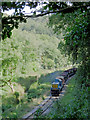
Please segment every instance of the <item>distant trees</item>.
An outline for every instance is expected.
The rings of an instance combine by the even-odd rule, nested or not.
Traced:
[[[48,69],[59,68],[63,66],[65,66],[70,63],[65,56],[69,55],[73,61],[73,63],[77,63],[79,64],[78,71],[76,77],[75,88],[76,86],[74,97],[74,101],[71,101],[71,107],[72,109],[70,110],[70,107],[68,107],[70,111],[65,112],[65,108],[67,111],[67,106],[64,106],[64,110],[65,116],[64,118],[70,117],[71,118],[80,118],[84,115],[87,120],[88,116],[88,113],[89,109],[87,108],[88,100],[88,94],[85,93],[88,92],[90,84],[89,83],[89,79],[90,75],[89,70],[89,65],[90,59],[89,55],[90,33],[90,2],[68,2],[55,2],[42,2],[45,6],[41,9],[40,10],[40,14],[36,15],[36,10],[33,15],[27,16],[24,15],[21,10],[25,7],[26,3],[24,2],[12,2],[7,3],[3,3],[2,10],[8,10],[13,8],[16,10],[15,11],[13,16],[4,16],[2,13],[2,39],[12,36],[11,39],[7,39],[4,41],[2,41],[2,45],[3,45],[2,49],[3,55],[2,60],[3,64],[1,62],[0,65],[2,64],[2,71],[3,75],[2,80],[2,86],[8,84],[11,88],[13,91],[12,81],[16,80],[18,74],[30,74],[31,70],[35,72],[41,69]],[[34,19],[28,20],[27,25],[23,24],[21,24],[19,29],[19,24],[19,23],[24,22],[26,22],[26,18],[29,17],[36,17],[43,16],[48,14],[51,13],[51,15],[49,18],[49,26],[53,28],[54,32],[58,34],[57,35],[53,35],[53,33],[50,28],[46,28],[44,27],[44,23],[43,21],[47,18],[36,19],[36,22]],[[38,4],[38,2],[28,2],[27,5],[31,8],[36,8]],[[15,28],[18,28],[18,31],[14,30],[13,35],[11,31]],[[80,116],[81,112],[84,111],[84,114]],[[8,74],[9,77],[7,77],[7,72]],[[17,98],[18,100],[18,95]]]
[[[61,52],[57,49],[59,41],[60,41],[50,28],[47,27],[47,21],[48,17],[43,17],[45,18],[30,19],[26,20],[28,21],[27,24],[20,24],[20,25],[17,31],[15,28],[13,31],[13,33],[10,39],[9,38],[4,41],[2,41],[2,76],[3,74],[2,79],[3,80],[1,85],[3,86],[7,84],[11,86],[12,91],[14,91],[13,89],[12,82],[14,82],[20,74],[30,74],[30,72],[36,72],[40,70],[41,69],[51,69],[63,67],[65,65],[67,65],[67,58],[61,54]],[[33,25],[33,29],[32,27]]]
[[[11,34],[12,36],[12,31],[14,28],[18,28],[19,24],[19,23],[24,22],[26,22],[26,18],[31,17],[37,17],[46,15],[52,13],[50,14],[63,13],[72,13],[77,10],[80,9],[83,11],[83,10],[88,8],[89,4],[89,2],[77,2],[79,3],[75,2],[69,2],[69,4],[66,2],[40,2],[42,3],[38,2],[24,2],[20,1],[16,2],[11,2],[8,0],[8,2],[2,2],[2,8],[1,6],[2,11],[14,9],[15,11],[13,15],[11,16],[4,16],[2,12],[2,38],[4,39],[8,37],[10,38]],[[25,6],[27,6],[31,8],[29,9],[35,8],[35,12],[34,10],[33,15],[24,15],[24,14],[23,10]],[[38,10],[36,9],[38,5],[44,5],[43,7]],[[38,16],[37,13],[37,12],[39,12]],[[69,5],[71,4],[72,6]]]
[[[12,32],[12,30],[15,28],[13,27],[18,28],[20,22],[26,22],[26,18],[28,17],[32,17],[32,18],[46,15],[50,13],[52,14],[53,13],[50,18],[50,26],[53,26],[55,33],[56,31],[59,35],[62,29],[66,30],[62,33],[64,34],[65,32],[65,38],[64,36],[65,44],[65,50],[62,43],[62,47],[65,53],[66,50],[68,54],[72,54],[74,62],[77,57],[80,58],[82,58],[77,56],[77,55],[81,55],[76,51],[80,51],[84,52],[83,51],[81,47],[81,50],[79,49],[81,45],[83,43],[85,43],[86,44],[83,40],[87,38],[84,37],[87,36],[89,37],[89,32],[88,34],[89,28],[85,28],[86,27],[88,27],[89,23],[89,14],[90,2],[48,2],[41,2],[43,3],[35,2],[3,2],[2,5],[2,11],[13,9],[15,9],[15,11],[13,15],[11,16],[4,16],[2,13],[2,38],[4,39],[11,36]],[[31,8],[29,9],[36,8],[38,5],[41,4],[45,6],[39,9],[41,10],[35,10],[33,13],[33,15],[25,16],[22,10],[23,10],[25,6],[29,6]],[[43,27],[38,26],[38,24],[37,23],[36,27],[34,31],[33,27],[34,29],[33,22],[30,28],[24,26],[22,29],[22,30],[26,29],[33,32],[40,33],[41,35],[42,31],[42,27],[43,29],[43,32],[44,34],[48,32]],[[78,39],[82,39],[82,37],[84,38],[80,43],[76,41],[81,41]],[[37,11],[41,12],[37,15]],[[59,47],[61,46],[61,42],[60,41]],[[83,29],[83,35],[81,31],[81,29],[82,31]],[[88,49],[88,45],[87,47],[84,49]],[[85,63],[86,59],[83,63]],[[84,36],[79,35],[81,34]],[[85,31],[84,31],[85,29],[87,30]],[[78,36],[76,35],[77,33],[78,35]],[[89,43],[88,41],[87,45]],[[78,30],[79,27],[79,32]],[[82,17],[82,21],[81,19]],[[84,44],[82,45],[83,46]]]
[[[48,2],[41,2],[43,3],[35,2],[27,2],[29,3],[23,2],[3,2],[2,5],[2,11],[13,9],[15,9],[15,11],[13,15],[11,16],[4,16],[2,13],[2,38],[4,39],[11,36],[12,32],[12,30],[15,28],[13,27],[18,28],[20,22],[26,22],[26,18],[31,17],[33,17],[32,18],[46,15],[50,13],[52,14],[53,13],[50,18],[50,26],[53,26],[55,33],[56,31],[59,35],[62,29],[66,30],[62,33],[66,36],[64,37],[65,43],[65,50],[62,43],[62,47],[65,53],[66,50],[68,54],[72,54],[74,62],[77,57],[82,59],[82,60],[78,60],[78,62],[83,60],[83,58],[79,57],[78,50],[83,52],[83,49],[79,46],[83,43],[87,44],[83,40],[85,40],[87,35],[89,38],[89,32],[88,34],[89,28],[87,28],[89,25],[89,14],[90,2]],[[23,10],[25,6],[29,6],[31,8],[29,9],[35,8],[40,4],[45,5],[39,10],[34,9],[36,10],[33,13],[33,15],[25,16],[22,10]],[[49,30],[45,30],[43,27],[39,27],[37,23],[35,30],[34,31],[33,21],[32,24],[30,27],[30,28],[24,26],[22,29],[22,30],[26,29],[30,31],[35,32],[37,35],[38,33],[42,34],[42,28],[43,28],[43,34],[48,33],[46,32]],[[81,39],[84,38],[80,43],[77,41],[81,41],[78,39]],[[37,11],[41,12],[37,15]],[[59,47],[61,46],[61,42],[60,41]],[[86,46],[85,49],[88,49],[88,46]],[[81,31],[81,30],[83,30],[83,35]],[[49,32],[48,32],[49,35],[51,33]],[[83,63],[85,63],[86,59]],[[88,41],[87,45],[89,43]],[[82,45],[83,47],[84,45],[84,44]],[[82,34],[83,36],[80,35]],[[81,19],[82,17],[82,21]],[[79,27],[79,31],[78,29]],[[81,50],[79,49],[81,48]],[[85,30],[87,31],[84,31]]]
[[[52,2],[46,3],[48,2],[43,2],[41,3],[45,5],[44,7],[40,9],[40,14],[36,15],[37,10],[32,14],[34,15],[25,16],[22,11],[26,4],[31,8],[35,8],[38,6],[39,2],[27,2],[29,3],[21,2],[7,2],[9,3],[4,2],[3,4],[2,2],[2,9],[3,11],[13,9],[11,8],[15,9],[13,16],[4,16],[4,14],[2,14],[2,38],[4,39],[11,36],[12,32],[13,29],[19,27],[19,23],[24,22],[26,22],[26,18],[29,17],[37,17],[46,15],[50,13],[52,14],[50,17],[50,22],[49,26],[52,26],[55,32],[59,35],[61,35],[61,30],[63,38],[59,45],[58,48],[60,49],[61,47],[63,53],[69,54],[73,58],[74,62],[76,62],[84,66],[84,75],[85,73],[86,77],[89,70],[88,68],[89,62],[89,38],[90,40],[89,33],[89,14],[90,2],[69,2],[69,4],[66,2]],[[31,21],[31,23],[29,20],[29,23],[26,27],[25,25],[21,27],[22,31],[24,32],[24,35],[21,34],[20,29],[19,31],[19,35],[14,39],[20,40],[20,44],[22,44],[23,47],[21,49],[22,53],[20,53],[20,54],[24,60],[23,62],[25,66],[22,67],[23,71],[26,64],[28,62],[25,62],[30,60],[33,63],[34,68],[36,65],[37,60],[40,67],[41,65],[40,63],[46,67],[49,65],[49,69],[52,64],[56,67],[61,64],[60,63],[61,58],[57,57],[58,55],[59,54],[55,55],[55,49],[52,50],[52,48],[57,48],[57,44],[53,44],[54,40],[57,41],[56,38],[50,38],[52,35],[51,29],[48,30],[48,27],[47,29],[43,27],[43,22],[45,19],[45,18],[40,22],[41,24],[41,26],[39,25],[39,21],[37,25]],[[34,34],[33,35],[33,36],[30,34],[29,37],[25,35],[27,32],[29,35],[28,31],[29,31]],[[28,46],[31,43],[27,40],[35,40],[33,43],[32,41],[32,46]],[[21,43],[21,42],[24,38],[25,39],[24,43]],[[42,39],[42,43],[40,40],[39,44],[37,41]],[[43,64],[47,59],[47,65],[45,62],[45,65]],[[49,48],[48,50],[46,46],[48,46]],[[59,36],[60,40],[62,37]],[[59,55],[62,57],[63,57],[61,54]],[[65,64],[67,63],[63,61]],[[35,66],[34,66],[34,62],[35,62]],[[52,46],[54,47],[51,48],[51,46]],[[51,45],[49,46],[48,44],[49,44]],[[59,64],[57,62],[58,60]],[[85,72],[86,69],[87,72]],[[38,20],[37,18],[36,21]],[[30,23],[30,28],[29,26]],[[28,52],[30,51],[31,53]],[[54,62],[55,64],[52,63]],[[34,51],[33,49],[34,47]]]

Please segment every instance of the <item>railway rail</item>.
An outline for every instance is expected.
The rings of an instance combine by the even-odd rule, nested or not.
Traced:
[[[55,101],[61,98],[64,94],[65,90],[68,85],[67,85],[69,80],[75,75],[72,76],[69,78],[67,80],[59,96],[57,97],[58,96],[55,97],[51,96],[51,95],[45,99],[42,103],[30,112],[25,115],[24,115],[22,119],[29,120],[31,119],[29,118],[36,118],[34,117],[38,116],[38,112],[40,116],[41,115],[47,114],[48,109],[50,109]]]

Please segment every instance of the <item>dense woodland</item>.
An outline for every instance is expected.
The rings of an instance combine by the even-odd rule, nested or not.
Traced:
[[[8,38],[3,41],[2,42],[2,59],[3,57],[2,64],[2,73],[1,86],[3,86],[3,95],[2,97],[5,102],[5,104],[2,101],[3,105],[3,111],[7,110],[9,108],[13,107],[13,105],[21,103],[20,101],[22,100],[21,95],[22,93],[23,95],[23,97],[27,93],[23,93],[24,91],[26,92],[28,89],[27,96],[27,97],[23,98],[26,101],[30,102],[31,100],[31,98],[35,98],[36,96],[37,95],[32,95],[32,93],[36,94],[39,92],[35,93],[36,89],[35,90],[32,84],[32,87],[29,89],[33,88],[32,90],[28,90],[31,84],[35,83],[36,84],[37,77],[41,75],[42,72],[45,73],[45,71],[51,71],[60,70],[60,68],[69,66],[72,62],[68,60],[68,56],[67,58],[63,53],[62,55],[59,49],[58,50],[58,45],[61,40],[62,42],[63,34],[61,34],[58,36],[55,34],[54,33],[52,29],[48,26],[49,18],[50,17],[40,17],[42,18],[38,18],[34,19],[30,18],[27,20],[27,23],[22,23],[20,24],[18,29],[15,29],[13,30],[11,38]],[[13,103],[11,99],[12,105],[8,105],[8,99],[6,99],[6,93],[5,91],[7,88],[7,92],[8,92],[15,95],[17,97],[12,99],[16,99],[16,103]],[[25,88],[24,89],[18,85],[15,83],[19,83],[17,82],[21,83],[26,84],[26,86],[24,85]],[[49,86],[48,89],[47,88],[48,84],[45,85],[45,89],[46,89],[49,90],[50,90],[50,85],[53,79],[48,81],[49,82]],[[26,82],[22,77],[28,77],[33,75],[34,77],[26,78]],[[44,80],[44,85],[45,83],[49,78],[48,77],[46,81]],[[46,78],[41,78],[41,82],[43,82],[42,80]],[[9,117],[12,117],[10,116],[12,115],[8,114]],[[30,84],[28,82],[31,80]],[[12,97],[8,95],[7,95],[8,97]],[[16,88],[13,86],[17,86]],[[20,88],[20,90],[19,91],[19,86]],[[7,113],[6,111],[5,116]],[[19,92],[21,91],[22,89],[22,92]],[[5,101],[4,99],[5,99],[7,100]],[[40,83],[40,78],[39,81]]]
[[[0,52],[2,52],[2,62],[0,62],[2,79],[1,77],[0,81],[0,85],[2,88],[3,93],[2,96],[3,101],[2,104],[2,110],[3,114],[2,114],[4,118],[18,118],[19,113],[22,109],[26,110],[25,106],[26,107],[30,106],[34,100],[34,98],[40,98],[45,99],[44,93],[50,90],[50,85],[55,76],[51,77],[51,74],[45,74],[44,75],[45,71],[51,70],[56,71],[54,75],[58,75],[58,70],[64,71],[60,69],[64,66],[64,70],[68,66],[74,64],[78,68],[76,76],[71,81],[67,90],[66,97],[63,97],[62,100],[55,104],[55,109],[51,111],[51,113],[43,117],[56,118],[62,118],[87,119],[89,118],[88,111],[89,111],[88,106],[89,95],[88,93],[90,85],[89,82],[89,65],[90,59],[89,55],[90,33],[90,13],[89,9],[90,7],[89,2],[84,3],[78,2],[80,3],[74,2],[71,7],[65,2],[58,3],[56,2],[42,3],[46,4],[39,15],[34,14],[34,17],[26,19],[20,10],[26,5],[23,1],[21,4],[16,2],[17,3],[3,3],[2,6],[3,11],[13,8],[16,10],[14,16],[9,16],[2,14],[2,39],[1,43],[2,47]],[[32,8],[36,7],[38,3],[31,3],[27,4]],[[49,16],[44,16],[50,13],[54,13]],[[14,112],[9,112],[8,109],[12,109],[10,110]],[[15,106],[16,110],[12,110]],[[26,23],[20,23],[24,21]],[[42,117],[41,115],[37,117]],[[36,76],[34,75],[39,74]],[[67,102],[64,101],[67,100]],[[43,70],[43,75],[42,73]]]
[[[48,17],[43,17],[45,18],[29,19],[28,19],[27,23],[23,24],[20,24],[18,30],[16,29],[13,30],[13,34],[11,38],[4,41],[2,41],[2,59],[3,57],[2,64],[2,75],[5,76],[6,76],[6,79],[13,79],[11,80],[15,79],[15,75],[17,76],[20,74],[30,74],[30,76],[32,72],[36,72],[40,70],[51,69],[53,69],[63,67],[69,65],[70,63],[66,56],[62,54],[58,48],[58,45],[60,41],[62,41],[63,36],[64,35],[60,34],[60,39],[54,34],[52,29],[47,26],[48,21]],[[9,78],[7,78],[8,75]],[[12,78],[9,77],[11,76]],[[3,78],[4,79],[5,81],[5,78]]]

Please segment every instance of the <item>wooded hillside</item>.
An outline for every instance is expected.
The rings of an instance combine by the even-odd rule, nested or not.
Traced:
[[[54,114],[50,115],[51,118],[61,118],[68,119],[66,118],[81,119],[88,119],[89,116],[88,111],[89,111],[88,104],[89,95],[88,94],[90,86],[89,80],[90,76],[89,70],[90,54],[89,56],[90,36],[90,2],[83,2],[40,2],[42,3],[34,2],[27,3],[25,2],[3,2],[1,7],[2,11],[14,9],[14,14],[11,16],[5,16],[2,12],[2,39],[1,43],[2,47],[0,53],[2,53],[2,57],[0,62],[1,70],[1,74],[2,78],[0,80],[0,85],[3,89],[4,94],[2,95],[3,101],[3,116],[11,118],[18,118],[20,112],[15,111],[10,113],[4,113],[8,108],[12,108],[12,106],[19,110],[19,105],[23,106],[28,104],[25,104],[34,100],[31,98],[36,98],[42,95],[50,90],[50,85],[52,80],[51,74],[43,75],[39,74],[39,75],[33,78],[29,76],[42,71],[44,72],[47,70],[53,70],[57,72],[56,70],[64,66],[64,69],[68,65],[74,63],[78,66],[77,73],[75,77],[71,82],[68,91],[70,90],[70,93],[66,95],[68,101],[66,105],[64,104],[62,100],[62,104],[57,104],[55,109]],[[32,15],[26,16],[22,11],[26,5],[31,9],[36,7],[41,4],[44,5],[41,10],[39,8],[39,14],[37,14],[38,10],[35,10]],[[48,23],[48,17],[44,16],[47,15],[50,14],[49,19],[49,23]],[[17,89],[18,88],[19,85],[21,89]],[[62,114],[59,113],[61,109]],[[67,59],[68,55],[70,59]],[[7,97],[6,93],[9,93]],[[74,98],[71,100],[71,96]],[[9,104],[10,101],[13,104]],[[10,88],[7,89],[8,85]],[[47,77],[48,75],[51,75],[47,78]],[[12,93],[10,97],[10,93]],[[63,99],[66,100],[65,97]]]
[[[17,30],[15,29],[14,28],[12,37],[10,39],[8,38],[4,41],[2,41],[2,75],[6,76],[10,76],[9,77],[8,81],[12,75],[12,79],[19,74],[29,74],[34,71],[35,72],[40,70],[41,69],[50,69],[59,68],[65,66],[69,63],[70,64],[70,62],[68,62],[67,57],[64,56],[66,55],[62,55],[60,51],[58,49],[58,45],[60,41],[62,41],[63,34],[60,35],[61,38],[59,39],[56,37],[58,36],[53,33],[52,29],[47,26],[48,21],[48,17],[43,17],[45,18],[29,19],[28,18],[28,22],[24,24],[25,23],[20,24],[19,29]],[[7,77],[6,78],[7,80]]]

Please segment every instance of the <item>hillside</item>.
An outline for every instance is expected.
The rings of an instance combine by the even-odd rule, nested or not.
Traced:
[[[61,54],[60,50],[58,50],[58,45],[61,39],[56,38],[58,36],[53,33],[52,29],[47,26],[48,21],[48,17],[42,17],[44,18],[32,19],[28,19],[28,22],[24,24],[25,23],[20,24],[19,28],[13,30],[12,36],[10,39],[8,38],[4,41],[2,41],[2,77],[0,83],[3,87],[2,92],[3,93],[2,98],[3,102],[2,103],[3,117],[5,118],[6,116],[10,118],[12,117],[16,118],[23,115],[23,112],[26,113],[41,101],[47,97],[50,93],[51,82],[54,80],[55,76],[59,75],[61,71],[60,72],[58,71],[53,74],[50,75],[50,73],[60,69],[70,64],[69,60],[65,56]],[[17,109],[15,111],[14,107],[15,108]],[[61,38],[63,37],[61,34]],[[26,109],[22,111],[22,109]]]
[[[59,68],[67,65],[67,63],[70,64],[65,56],[61,54],[60,50],[57,49],[60,41],[60,39],[58,39],[51,29],[52,28],[48,28],[47,24],[48,18],[40,18],[36,19],[28,19],[28,21],[26,24],[22,23],[19,27],[18,30],[16,29],[13,30],[13,34],[11,38],[4,41],[2,41],[2,46],[3,56],[2,54],[3,61],[3,65],[4,71],[3,69],[3,74],[9,74],[9,69],[12,63],[15,67],[14,72],[16,71],[19,73],[24,74],[24,73],[26,74],[30,72],[35,72],[40,70],[41,69],[50,69]],[[8,66],[7,64],[8,62]],[[6,66],[8,67],[5,67]]]
[[[0,76],[0,90],[2,101],[0,101],[0,109],[3,109],[0,112],[0,120],[2,116],[4,120],[5,119],[15,119],[22,118],[22,116],[39,104],[49,95],[52,81],[64,71],[72,67],[77,68],[77,72],[75,76],[68,85],[67,90],[62,99],[57,101],[50,113],[45,118],[49,117],[51,119],[70,119],[89,120],[90,116],[89,115],[89,98],[90,84],[89,80],[90,76],[89,68],[90,64],[90,55],[89,51],[90,41],[90,2],[41,2],[21,2],[15,1],[17,2],[2,2],[1,10],[2,24],[2,29],[0,45]],[[28,16],[23,14],[24,7],[27,6],[31,11],[32,15]],[[13,10],[15,10],[12,15],[7,15],[2,12]],[[53,86],[55,91],[53,92],[58,92],[57,88],[59,89],[58,83],[57,85]],[[38,110],[36,116],[40,115]],[[72,72],[71,68],[68,75]],[[34,19],[29,19],[32,17]]]

